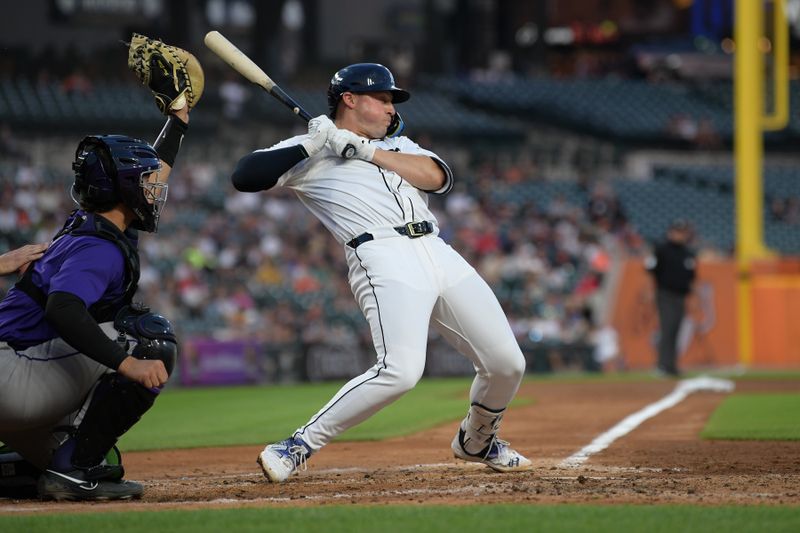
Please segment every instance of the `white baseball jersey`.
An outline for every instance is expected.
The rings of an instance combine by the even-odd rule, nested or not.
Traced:
[[[435,224],[436,220],[429,208],[427,194],[405,181],[396,173],[359,159],[344,159],[327,146],[312,157],[300,162],[282,176],[276,185],[291,188],[314,215],[323,223],[339,242],[343,244],[363,233],[377,228],[400,226],[407,222],[427,220]],[[450,190],[453,180],[451,170],[436,154],[422,148],[406,137],[370,141],[376,148],[410,154],[426,155],[433,158],[442,168],[446,174],[446,181],[442,188],[432,193],[444,193]],[[284,148],[298,144],[309,137],[300,135],[281,142],[269,149]]]
[[[476,366],[476,376],[470,392],[471,402],[499,413],[506,407],[516,392],[525,370],[525,361],[501,307],[490,287],[464,259],[438,236],[435,217],[428,207],[427,194],[408,183],[396,173],[360,159],[344,159],[328,147],[298,163],[278,179],[277,185],[292,188],[302,201],[343,245],[368,231],[373,238],[354,246],[344,246],[351,290],[369,324],[377,357],[376,365],[343,386],[326,405],[295,433],[314,452],[347,429],[364,420],[414,387],[424,372],[429,328],[431,324]],[[405,137],[371,141],[377,148],[432,157],[444,169],[446,180],[439,192],[447,192],[452,186],[452,172],[439,157]],[[432,222],[435,231],[423,236],[406,237],[393,229],[407,222]],[[271,149],[295,146],[308,137],[301,135],[279,143]]]

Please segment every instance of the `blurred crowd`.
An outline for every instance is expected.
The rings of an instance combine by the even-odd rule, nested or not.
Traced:
[[[179,162],[170,180],[169,198],[157,234],[141,236],[142,273],[137,298],[173,321],[182,336],[253,340],[296,347],[298,354],[314,343],[370,345],[368,330],[349,288],[342,248],[287,189],[256,194],[235,192],[228,179],[236,160],[199,161],[188,157]],[[536,200],[537,170],[523,157],[506,154],[477,157],[455,147],[456,187],[445,197],[430,197],[445,240],[461,252],[481,273],[496,292],[521,342],[586,351],[605,350],[607,358],[614,355],[613,332],[609,332],[603,317],[602,289],[614,257],[642,250],[643,242],[631,228],[613,190],[603,182],[589,185],[584,206],[560,196],[542,207]],[[68,193],[72,180],[69,170],[29,164],[23,157],[0,166],[0,252],[28,242],[49,241],[74,205]],[[531,198],[512,202],[502,201],[504,190],[515,191],[522,183],[532,192]],[[14,280],[5,278],[0,285],[3,294]]]

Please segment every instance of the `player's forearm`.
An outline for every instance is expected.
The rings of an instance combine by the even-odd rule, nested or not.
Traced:
[[[394,171],[408,182],[419,189],[426,191],[437,191],[445,185],[446,174],[439,164],[427,155],[408,154],[380,149],[376,149],[373,157],[372,162],[384,168]]]
[[[45,309],[45,318],[64,341],[81,353],[110,368],[116,370],[120,364],[127,356],[125,350],[106,335],[89,313],[84,303],[79,297],[67,292],[54,292],[49,295]]]
[[[256,192],[269,189],[275,185],[280,177],[299,162],[308,156],[300,145],[284,148],[253,152],[240,159],[231,177],[232,183],[237,190],[244,192]]]
[[[167,182],[175,163],[176,158],[181,146],[183,138],[188,128],[189,117],[187,106],[169,116],[165,124],[153,145],[162,163],[162,168],[159,174],[159,182],[163,183]]]

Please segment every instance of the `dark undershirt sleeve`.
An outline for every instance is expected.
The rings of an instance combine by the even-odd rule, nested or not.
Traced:
[[[66,292],[58,291],[51,293],[48,297],[45,309],[45,318],[64,341],[77,350],[94,360],[112,369],[116,370],[127,355],[126,351],[118,344],[107,336],[91,316],[83,301],[76,295]]]
[[[280,177],[308,155],[300,144],[290,147],[264,151],[253,152],[240,159],[231,177],[232,183],[237,190],[244,192],[256,192],[269,189],[275,185]]]

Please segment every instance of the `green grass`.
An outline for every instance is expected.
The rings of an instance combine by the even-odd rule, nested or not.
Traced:
[[[325,383],[288,386],[232,387],[166,390],[158,399],[155,406],[120,440],[120,448],[125,451],[214,446],[259,444],[285,438],[317,412],[339,389],[343,383]],[[348,440],[377,440],[410,434],[448,422],[456,422],[465,415],[468,404],[468,393],[471,379],[423,379],[414,389],[367,421],[346,432],[341,438]],[[530,403],[530,399],[518,398],[513,405]]]
[[[546,374],[528,374],[525,381],[557,383],[587,383],[598,382],[607,383],[656,382],[665,381],[664,377],[656,376],[652,370],[622,371],[612,371],[604,373],[592,373],[576,370],[569,370]],[[736,381],[757,381],[800,380],[800,371],[792,370],[750,370],[740,367],[687,371],[684,376],[685,379],[701,376],[706,376],[730,379]]]
[[[800,440],[800,394],[782,393],[760,393],[756,394],[735,394],[728,397],[713,414],[702,433],[702,438],[737,440]]]
[[[284,438],[305,422],[329,400],[341,386],[341,382],[317,384],[200,388],[169,388],[161,395],[153,409],[121,439],[120,446],[124,451],[259,444]],[[342,435],[341,440],[377,440],[410,434],[445,423],[458,421],[465,414],[471,378],[431,379],[426,377],[412,391],[371,418]],[[526,376],[526,383],[626,383],[646,381],[664,381],[647,372],[635,372],[600,374],[578,372]],[[744,373],[736,376],[736,380],[763,379],[765,375]],[[773,379],[795,379],[798,375],[793,373],[768,374]],[[512,406],[530,403],[534,399],[518,396]]]
[[[800,379],[800,371],[796,370],[768,370],[750,369],[740,366],[735,367],[721,368],[707,371],[702,373],[714,377],[727,378],[739,381],[763,381],[786,380],[796,380]]]
[[[412,531],[416,533],[452,531],[460,532],[522,532],[545,531],[552,533],[583,531],[602,532],[705,532],[709,531],[768,532],[800,531],[800,507],[738,506],[710,507],[672,506],[502,505],[488,506],[463,506],[331,506],[296,508],[249,508],[187,511],[125,512],[81,514],[46,514],[26,516],[0,516],[0,530],[7,532],[35,532],[84,533],[88,531],[114,531],[118,533],[141,531],[169,531],[173,533],[208,531],[262,532],[277,531],[343,533],[378,531],[382,533]]]

